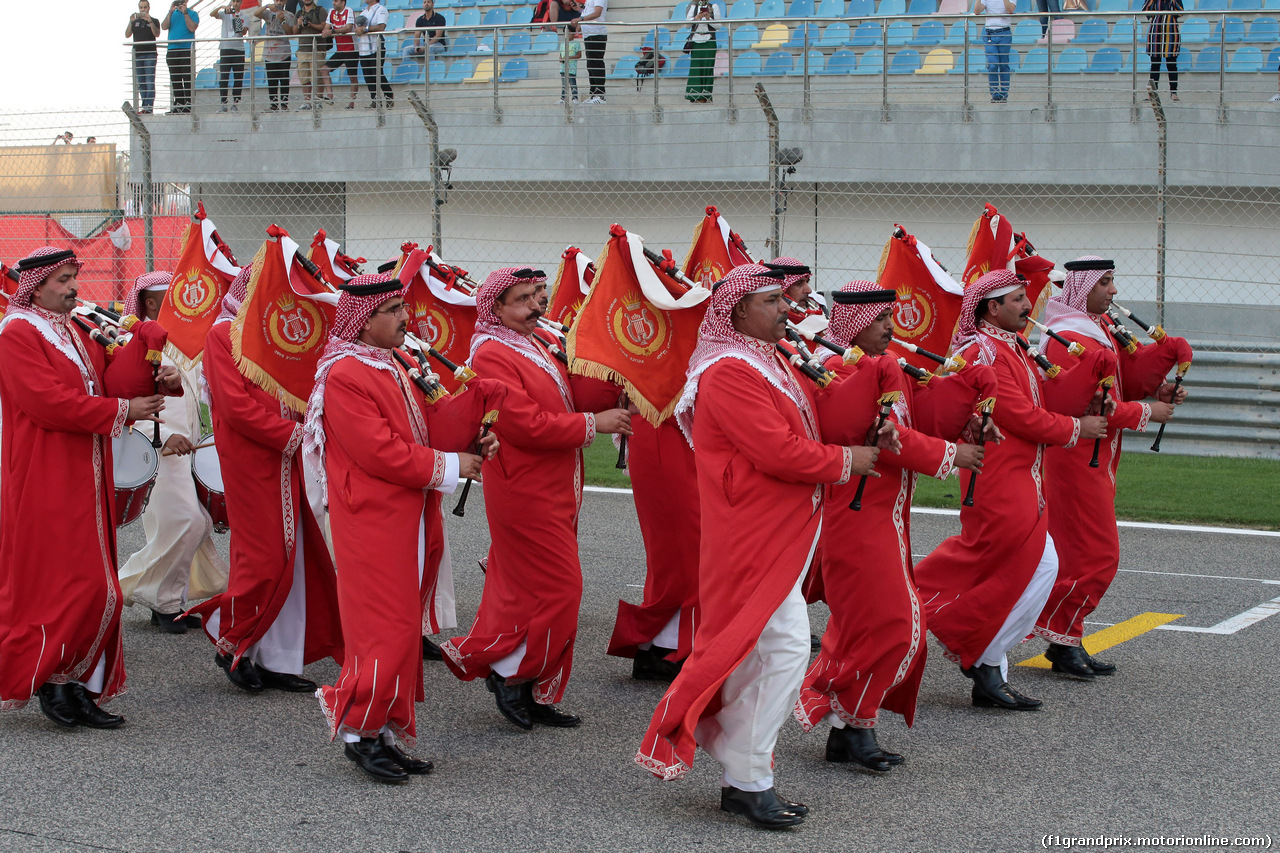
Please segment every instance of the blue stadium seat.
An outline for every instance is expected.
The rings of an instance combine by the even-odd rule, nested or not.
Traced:
[[[985,74],[987,69],[985,49],[970,47],[968,54],[968,71],[970,75]],[[954,67],[947,73],[951,74],[963,74],[965,70],[965,57],[963,53],[958,53],[956,59]]]
[[[447,68],[446,63],[442,60],[432,60],[424,70],[424,81],[428,76],[431,81],[438,82],[442,81],[447,75]]]
[[[1231,0],[1230,7],[1232,11],[1258,11],[1263,9],[1263,0]]]
[[[404,85],[418,82],[420,76],[424,73],[422,68],[415,60],[406,60],[399,63],[395,68],[390,78],[390,83]]]
[[[1067,47],[1057,57],[1053,69],[1055,74],[1068,74],[1083,73],[1088,65],[1088,57],[1083,48],[1075,47]]]
[[[655,27],[647,30],[641,44],[634,50],[639,53],[643,47],[653,48],[656,28],[657,48],[660,52],[668,49],[671,43],[671,30],[665,27]]]
[[[451,37],[448,47],[444,50],[442,55],[447,56],[464,56],[475,50],[477,42],[475,35],[467,33],[461,33]]]
[[[916,16],[931,15],[937,13],[937,0],[909,0],[907,11],[907,15]]]
[[[509,56],[523,54],[529,49],[532,43],[532,39],[530,33],[522,31],[517,31],[508,37],[502,47],[500,54]]]
[[[1012,36],[1012,44],[1019,45],[1034,44],[1041,38],[1041,27],[1038,21],[1029,19],[1025,19],[1017,22],[1013,27]]]
[[[393,12],[388,15],[388,19],[386,25],[386,30],[391,31],[404,29],[405,25],[405,15],[400,12]]]
[[[785,7],[784,0],[762,0],[758,11],[757,16],[761,18],[780,18],[784,16],[785,12]]]
[[[884,52],[878,48],[867,51],[861,55],[856,68],[850,73],[858,75],[881,75],[884,70]]]
[[[788,49],[803,50],[806,45],[805,38],[808,33],[808,46],[814,46],[820,37],[819,24],[812,22],[806,22],[795,27],[790,37],[783,47]]]
[[[1080,44],[1101,44],[1105,42],[1109,32],[1108,22],[1098,19],[1091,19],[1083,21],[1071,43]]]
[[[758,75],[761,70],[761,58],[759,53],[752,51],[748,51],[738,55],[734,61],[732,68],[733,75],[736,77],[746,77]]]
[[[910,21],[895,20],[890,22],[886,31],[885,39],[888,46],[899,46],[904,45],[910,42],[913,36],[913,27]]]
[[[811,75],[822,74],[825,62],[825,56],[821,50],[810,50],[808,53],[808,73]],[[805,72],[804,54],[803,53],[795,58],[792,70],[788,72],[788,76],[803,76]]]
[[[680,0],[673,8],[670,20],[683,22],[687,20],[687,16],[688,0]]]
[[[1263,5],[1263,10],[1272,11],[1280,10],[1280,0],[1264,0]]]
[[[1246,32],[1244,23],[1242,19],[1228,16],[1225,20],[1225,42],[1230,44],[1243,42]],[[1220,31],[1223,27],[1223,21],[1215,24],[1210,39],[1210,43],[1219,43],[1222,38]]]
[[[1027,51],[1026,56],[1020,59],[1018,69],[1019,73],[1038,74],[1046,74],[1048,70],[1048,50],[1044,47],[1035,47]]]
[[[940,43],[943,46],[964,46],[966,24],[970,26],[969,37],[970,46],[981,43],[982,29],[981,25],[976,22],[961,20],[951,24],[946,35]]]
[[[794,56],[788,51],[776,51],[766,58],[761,69],[758,74],[762,76],[784,76],[790,72],[794,64]]]
[[[875,12],[874,0],[849,0],[845,13],[845,17],[858,18],[864,18],[873,16]]]
[[[946,34],[945,25],[940,21],[927,20],[921,23],[914,37],[909,43],[913,45],[937,45],[941,43]]]
[[[821,73],[825,75],[842,75],[854,73],[857,66],[857,54],[851,50],[836,50],[827,61]]]
[[[1195,7],[1197,11],[1228,11],[1228,0],[1196,0]]]
[[[906,15],[906,0],[879,0],[876,12],[877,15],[885,17],[894,17]]]
[[[1096,12],[1104,14],[1110,14],[1123,13],[1129,11],[1129,0],[1099,0],[1098,6]]]
[[[682,54],[676,58],[674,62],[668,61],[659,73],[659,76],[666,78],[674,77],[684,79],[688,77],[691,60],[691,56],[687,54]]]
[[[480,7],[488,7],[501,5],[506,0],[476,0],[476,5]]]
[[[1087,69],[1087,73],[1118,73],[1123,63],[1123,56],[1118,48],[1110,47],[1105,47],[1098,50],[1093,56]]]
[[[892,58],[888,73],[892,75],[907,74],[913,74],[921,65],[919,52],[913,49],[904,49],[897,52]]]
[[[791,0],[786,11],[786,17],[793,18],[806,18],[815,16],[815,9],[813,0]]]
[[[1269,73],[1280,73],[1280,47],[1276,47],[1271,49],[1264,61],[1263,71]]]
[[[471,61],[464,59],[460,59],[453,62],[442,82],[447,83],[461,83],[472,76],[474,69]]]
[[[1137,54],[1138,69],[1139,73],[1148,73],[1150,68],[1150,56],[1140,47]],[[1133,72],[1133,57],[1132,52],[1126,52],[1124,56],[1124,63],[1120,70],[1120,74],[1128,74]]]
[[[455,19],[455,13],[453,9],[446,9],[442,10],[437,6],[437,11],[441,14],[445,21],[446,26],[453,26]]]
[[[478,9],[474,8],[467,8],[457,15],[457,26],[464,27],[474,28],[479,26],[481,22],[481,15]]]
[[[609,79],[634,79],[636,75],[635,72],[635,67],[638,57],[623,57],[617,61],[613,69],[608,76]]]
[[[1134,41],[1134,21],[1131,19],[1124,19],[1116,22],[1113,27],[1111,33],[1106,40],[1106,44],[1127,45],[1132,45]]]
[[[194,89],[218,89],[217,74],[217,70],[213,67],[202,69],[197,73],[194,82]]]
[[[512,11],[508,22],[513,25],[527,25],[531,23],[534,10],[532,6],[523,5]]]
[[[1018,14],[1028,14],[1036,11],[1036,6],[1033,0],[1017,0],[1015,7],[1015,12]]]
[[[754,0],[736,0],[730,9],[728,17],[731,19],[749,19],[755,17],[755,7]]]
[[[881,24],[875,21],[866,20],[859,23],[847,43],[852,46],[868,46],[880,44],[882,37]]]
[[[485,12],[482,21],[482,26],[504,26],[507,22],[507,13],[505,9],[501,8],[492,8]]]
[[[534,37],[530,46],[525,52],[528,55],[543,55],[558,52],[558,35],[554,32],[540,32]]]
[[[1180,27],[1180,34],[1182,43],[1199,44],[1208,41],[1211,31],[1211,26],[1205,18],[1187,18]],[[1140,37],[1140,42],[1145,40]]]
[[[844,0],[821,0],[817,10],[817,16],[825,18],[842,17],[845,13],[845,4]]]
[[[1216,46],[1211,46],[1203,49],[1195,56],[1194,63],[1183,64],[1179,63],[1180,69],[1185,68],[1194,73],[1216,73],[1220,70],[1222,55],[1220,48]]]
[[[827,24],[815,47],[838,48],[843,47],[848,41],[851,35],[849,25],[842,21]]]
[[[739,51],[748,49],[759,40],[759,31],[757,26],[753,24],[744,24],[734,29],[732,40],[732,48]]]
[[[1280,41],[1280,23],[1274,18],[1264,17],[1253,20],[1244,39],[1245,43],[1271,43]]]
[[[1256,73],[1263,70],[1264,58],[1259,48],[1252,46],[1244,46],[1237,49],[1231,56],[1227,71],[1233,73]]]

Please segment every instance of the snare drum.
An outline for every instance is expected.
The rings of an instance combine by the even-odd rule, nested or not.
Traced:
[[[158,474],[159,456],[150,439],[141,428],[133,428],[112,439],[113,469],[117,526],[123,526],[135,520],[143,513]]]
[[[223,482],[216,446],[210,443],[208,447],[201,447],[193,452],[192,471],[198,499],[208,512],[212,519],[215,531],[221,533],[226,532],[229,526]],[[199,444],[204,444],[213,440],[214,436],[210,433],[201,436]]]

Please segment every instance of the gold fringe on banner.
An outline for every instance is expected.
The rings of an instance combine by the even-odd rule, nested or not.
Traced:
[[[243,376],[299,414],[305,413],[307,401],[300,399],[287,391],[269,374],[265,368],[245,357],[242,351],[242,339],[247,307],[253,300],[264,265],[265,257],[271,237],[262,246],[252,261],[254,268],[247,286],[247,295],[241,308],[232,322],[231,337],[233,359],[237,368]]]

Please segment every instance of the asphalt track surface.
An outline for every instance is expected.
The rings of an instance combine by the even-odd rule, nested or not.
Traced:
[[[418,706],[419,754],[436,761],[436,773],[393,787],[364,777],[328,739],[317,702],[307,694],[243,694],[213,665],[214,650],[202,633],[163,636],[139,607],[124,611],[129,692],[109,707],[129,720],[120,731],[59,730],[32,705],[0,716],[0,851],[562,851],[593,850],[1018,851],[1043,849],[1044,836],[1266,836],[1279,845],[1280,685],[1273,663],[1280,640],[1280,618],[1266,618],[1229,635],[1152,629],[1101,654],[1119,665],[1117,676],[1081,684],[1040,669],[1014,668],[1013,682],[1046,702],[1042,711],[1015,713],[971,708],[967,683],[932,642],[914,730],[895,718],[881,720],[880,742],[906,755],[906,763],[882,776],[823,762],[825,726],[806,735],[790,720],[776,749],[778,790],[813,809],[804,826],[779,833],[758,830],[718,810],[719,766],[703,753],[686,779],[662,784],[632,763],[633,755],[664,685],[631,681],[628,662],[604,655],[619,598],[639,601],[644,571],[641,544],[628,494],[587,494],[580,534],[585,587],[574,672],[563,706],[585,718],[580,729],[519,731],[500,717],[482,682],[461,683],[437,662],[425,673],[427,703]],[[1091,631],[1148,612],[1182,615],[1172,625],[1211,627],[1280,596],[1280,538],[1122,528],[1122,572],[1088,627]],[[462,521],[449,517],[462,624],[469,625],[483,580],[475,561],[488,544],[480,493]],[[915,515],[915,552],[921,555],[959,528],[953,516]],[[142,545],[140,524],[121,531],[121,559]],[[330,660],[307,669],[319,682],[333,679],[338,669]],[[1015,661],[1042,653],[1045,644],[1033,640],[1016,649]],[[813,607],[813,629],[820,632],[826,610]]]

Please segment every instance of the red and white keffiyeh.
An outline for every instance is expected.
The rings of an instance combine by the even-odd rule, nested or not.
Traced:
[[[747,295],[781,289],[785,286],[783,275],[758,264],[745,264],[734,268],[716,284],[699,330],[699,339],[690,360],[685,387],[674,411],[677,424],[691,445],[694,410],[701,375],[713,364],[725,358],[736,358],[748,364],[785,395],[806,415],[805,421],[808,425],[812,419],[805,395],[777,353],[774,343],[742,334],[732,326],[732,313],[735,306]]]
[[[868,301],[857,304],[845,304],[833,298],[828,334],[834,342],[850,347],[854,339],[896,301],[895,291],[885,289],[873,282],[864,280],[854,280],[843,285],[838,292],[847,293],[868,294]]]
[[[73,264],[78,272],[84,263],[67,250],[50,246],[46,246],[35,250],[30,255],[18,262],[19,277],[18,286],[9,301],[11,306],[21,308],[29,307],[36,288],[48,278],[55,270],[66,264]],[[45,264],[34,263],[39,259],[47,256],[59,256],[54,260]]]
[[[528,268],[508,267],[498,269],[490,273],[475,293],[477,316],[474,335],[471,340],[469,360],[474,357],[480,345],[486,341],[493,341],[508,347],[532,361],[549,374],[555,382],[570,411],[574,408],[570,388],[548,354],[528,337],[505,326],[498,319],[495,310],[499,297],[509,288],[519,284],[537,284],[546,282],[546,275],[534,270],[538,275],[517,276],[513,274]]]
[[[215,320],[215,324],[234,319],[247,296],[247,289],[255,265],[251,262],[241,268],[240,271],[232,281],[222,303],[222,311]]]
[[[1006,295],[1026,285],[1012,270],[998,269],[983,274],[965,289],[959,316],[957,330],[950,346],[951,354],[957,354],[975,342],[982,343],[975,311],[982,300]]]
[[[808,266],[798,259],[787,256],[780,256],[767,263],[769,266],[797,268],[796,272],[784,271],[783,288],[788,289],[803,280],[811,278],[812,273]],[[803,272],[797,271],[803,268]]]
[[[1069,270],[1066,274],[1061,293],[1050,298],[1045,308],[1045,324],[1057,332],[1070,331],[1085,335],[1109,348],[1114,349],[1110,336],[1104,331],[1100,317],[1087,311],[1088,296],[1101,279],[1112,270],[1106,269]],[[1075,261],[1104,261],[1100,256],[1085,255]]]
[[[143,292],[150,290],[167,290],[172,280],[172,272],[157,270],[137,277],[125,299],[124,308],[125,316],[132,315],[144,320]]]

